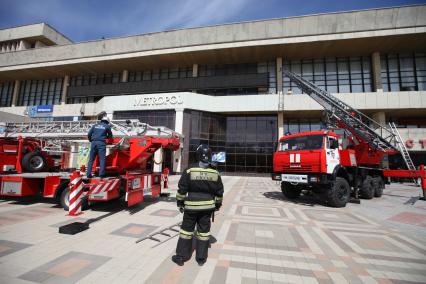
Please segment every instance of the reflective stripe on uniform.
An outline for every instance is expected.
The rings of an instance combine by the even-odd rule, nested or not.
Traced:
[[[215,207],[215,205],[213,204],[209,205],[203,205],[197,206],[189,205],[185,205],[185,209],[188,210],[203,210],[214,209]]]
[[[203,205],[207,205],[214,204],[214,200],[198,201],[192,201],[186,200],[185,203],[185,205],[199,206]]]
[[[208,241],[210,238],[210,232],[204,233],[196,232],[195,237],[196,235],[196,238],[202,241]]]
[[[223,199],[223,197],[215,197],[215,200],[218,201],[222,201]]]
[[[194,232],[189,232],[182,229],[180,229],[180,233],[179,237],[185,239],[192,239],[193,233]]]
[[[191,168],[186,171],[188,173],[196,171],[201,172],[207,172],[214,173],[218,174],[218,171],[213,169],[205,168]]]
[[[179,200],[183,200],[186,196],[187,195],[183,195],[178,193],[176,195],[176,199]]]

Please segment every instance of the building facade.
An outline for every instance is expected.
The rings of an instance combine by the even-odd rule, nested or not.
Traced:
[[[195,160],[195,149],[201,143],[208,143],[215,152],[226,151],[226,163],[220,166],[221,170],[231,173],[270,173],[272,165],[272,155],[278,138],[287,132],[293,133],[321,129],[323,109],[300,90],[282,74],[285,69],[298,73],[381,123],[395,122],[416,164],[426,163],[426,5],[408,6],[315,15],[176,30],[133,36],[74,43],[46,24],[38,24],[0,30],[0,111],[24,115],[34,106],[53,105],[50,119],[61,120],[93,118],[103,110],[114,119],[136,118],[153,125],[167,126],[183,134],[185,138],[180,152],[164,154],[166,165],[179,172]]]

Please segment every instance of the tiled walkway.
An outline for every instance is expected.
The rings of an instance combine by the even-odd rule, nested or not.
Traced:
[[[171,177],[172,197],[148,202],[135,208],[127,209],[117,204],[111,206],[99,205],[72,220],[92,222],[89,230],[73,236],[57,234],[58,227],[71,219],[62,210],[49,203],[30,202],[24,204],[10,201],[0,202],[0,283],[244,283],[426,283],[426,202],[418,200],[420,189],[412,186],[396,184],[389,186],[382,198],[362,201],[360,205],[350,203],[346,208],[336,209],[326,207],[312,196],[303,197],[295,203],[284,199],[276,183],[267,178],[241,177],[224,177],[226,192],[223,208],[217,214],[212,227],[213,241],[209,254],[209,261],[200,268],[193,259],[180,268],[169,259],[174,253],[177,237],[153,248],[156,243],[150,240],[135,245],[135,240],[157,230],[178,223],[182,217],[176,209],[174,197],[178,177]]]

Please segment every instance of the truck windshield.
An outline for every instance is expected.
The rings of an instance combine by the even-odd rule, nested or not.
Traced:
[[[279,147],[278,151],[284,151],[305,150],[312,150],[321,149],[323,146],[323,135],[310,135],[306,136],[303,136],[290,138],[280,141]]]

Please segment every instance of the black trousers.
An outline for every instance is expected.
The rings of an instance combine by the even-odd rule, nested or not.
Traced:
[[[191,257],[192,251],[192,239],[195,234],[196,246],[195,244],[196,256],[196,260],[207,260],[210,237],[211,218],[212,212],[211,210],[207,211],[189,211],[185,210],[184,214],[179,237],[176,250],[176,256],[184,258],[182,259],[187,260]],[[194,234],[195,225],[197,225],[197,229]]]

